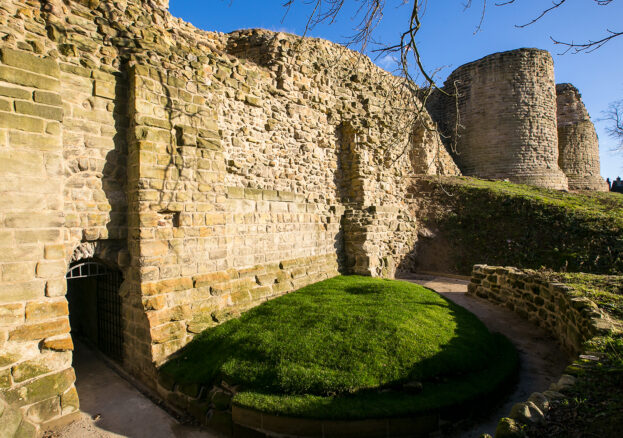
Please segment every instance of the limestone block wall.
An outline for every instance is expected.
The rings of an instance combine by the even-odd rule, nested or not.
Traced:
[[[570,190],[585,190],[608,191],[608,187],[600,174],[599,143],[595,128],[583,103],[579,91],[571,84],[556,84],[559,157],[559,166],[567,176]]]
[[[540,278],[534,271],[517,269],[510,267],[499,267],[483,265],[474,265],[471,281],[468,287],[468,293],[506,307],[551,333],[565,349],[576,355],[582,351],[582,344],[587,340],[603,332],[608,332],[610,325],[605,316],[591,300],[581,296],[570,287],[560,283],[551,283]]]
[[[431,115],[447,138],[448,146],[455,151],[454,157],[464,175],[496,179],[508,179],[513,182],[557,189],[567,189],[567,178],[558,166],[558,152],[555,86],[553,60],[547,51],[535,49],[520,49],[491,55],[460,67],[448,77],[443,88],[449,94],[458,94],[458,114],[456,98],[436,92],[428,104]]]

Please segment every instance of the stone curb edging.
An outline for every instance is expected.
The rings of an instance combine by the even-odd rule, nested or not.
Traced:
[[[398,418],[347,420],[330,420],[295,418],[269,414],[233,405],[232,410],[232,418],[234,425],[235,438],[246,435],[240,433],[242,428],[257,433],[251,436],[286,436],[326,438],[333,437],[350,437],[367,438],[390,437],[427,437],[431,432],[438,431],[439,415],[434,413],[420,415],[410,418]]]
[[[594,361],[600,359],[582,351],[584,342],[594,337],[610,333],[614,328],[607,315],[600,311],[594,302],[578,293],[574,288],[557,282],[549,282],[541,278],[533,270],[522,270],[511,267],[500,267],[474,264],[471,281],[468,287],[468,294],[485,299],[495,304],[504,306],[553,334],[563,347],[579,357],[566,369],[572,372],[575,367],[582,367],[584,361],[589,360]],[[545,421],[545,414],[549,411],[552,401],[567,398],[560,391],[572,387],[575,383],[575,377],[569,374],[563,374],[557,382],[552,384],[547,391],[533,393],[527,401],[515,404],[511,409],[509,416],[501,419],[495,433],[495,438],[517,438],[521,436],[521,424],[537,424]]]

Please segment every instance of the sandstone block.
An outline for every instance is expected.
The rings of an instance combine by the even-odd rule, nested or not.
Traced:
[[[0,417],[0,429],[5,437],[14,437],[19,427],[22,420],[22,417],[19,410],[9,407],[4,409],[4,411]]]
[[[214,272],[214,273],[198,275],[193,277],[194,287],[197,288],[213,285],[213,284],[226,282],[230,280],[231,276],[226,272]]]
[[[16,129],[18,130],[38,133],[42,133],[44,129],[44,120],[27,116],[2,112],[0,115],[0,128]]]
[[[46,90],[55,91],[59,90],[60,86],[60,82],[56,79],[29,72],[6,66],[0,66],[0,80],[18,85]]]
[[[51,370],[46,364],[45,362],[34,360],[26,361],[12,367],[11,371],[12,373],[13,379],[16,383],[20,383],[31,379],[41,375],[49,373]]]
[[[0,303],[22,302],[42,298],[44,294],[44,283],[37,281],[32,281],[30,282],[25,282],[14,284],[5,284],[1,286]]]
[[[15,239],[18,247],[24,244],[29,244],[43,242],[49,242],[58,241],[62,239],[61,228],[37,229],[34,225],[31,229],[25,230],[15,230]]]
[[[60,259],[64,259],[65,255],[65,248],[63,244],[51,244],[49,245],[45,245],[44,250],[44,255],[45,259],[50,260]]]
[[[28,418],[35,423],[41,423],[49,420],[60,415],[61,414],[60,403],[60,397],[56,396],[51,398],[34,404],[28,408],[27,413]]]
[[[141,256],[146,257],[154,257],[166,255],[168,252],[168,243],[165,241],[143,241],[140,245],[140,252]]]
[[[229,198],[234,199],[240,199],[244,198],[244,193],[245,189],[240,187],[227,187],[227,194]]]
[[[67,285],[67,281],[64,279],[56,279],[54,280],[47,280],[45,288],[45,295],[48,297],[55,297],[64,296],[66,292]]]
[[[11,111],[13,107],[11,103],[7,100],[3,99],[0,99],[0,111],[10,112]]]
[[[0,55],[0,60],[5,64],[14,67],[56,78],[60,78],[60,69],[57,62],[51,58],[44,58],[38,57],[26,52],[6,48],[2,48]]]
[[[78,411],[80,406],[78,394],[74,385],[71,388],[61,395],[60,401],[61,405],[62,415],[65,415],[72,412]]]
[[[250,105],[256,107],[260,107],[262,106],[262,102],[260,98],[256,96],[248,95],[245,98],[245,102]]]
[[[115,89],[116,88],[115,83],[108,82],[100,80],[96,80],[94,83],[94,90],[93,92],[94,96],[102,97],[113,100],[116,96],[116,92]]]
[[[61,394],[67,390],[75,381],[74,369],[70,368],[54,374],[48,375],[9,390],[5,392],[5,399],[10,405],[22,406],[42,401]]]
[[[35,274],[35,264],[31,262],[22,262],[18,263],[12,263],[4,264],[0,266],[3,281],[8,282],[12,282],[29,281],[34,280]]]
[[[38,340],[57,335],[69,333],[70,329],[68,318],[62,318],[57,320],[33,324],[29,324],[18,327],[9,332],[9,341],[23,341]]]
[[[27,100],[31,99],[32,95],[32,91],[21,89],[22,88],[12,87],[0,86],[0,96],[4,96],[9,97],[20,99]]]
[[[141,291],[143,295],[148,296],[191,289],[193,288],[193,283],[192,278],[185,277],[183,278],[171,279],[153,283],[141,283]]]
[[[41,345],[42,350],[43,349],[55,351],[73,351],[74,347],[72,339],[70,335],[60,335],[62,336],[53,337],[44,339]]]
[[[8,388],[12,385],[11,375],[11,371],[10,368],[0,371],[0,390],[2,390]],[[0,419],[0,423],[1,425],[1,421]],[[0,425],[0,429],[1,431],[1,427]]]
[[[11,325],[23,322],[24,318],[24,309],[23,304],[5,304],[0,306],[0,325]]]
[[[502,418],[499,422],[495,434],[495,438],[521,438],[523,435],[521,428],[513,419],[509,418]]]
[[[11,353],[7,353],[3,351],[1,355],[0,356],[0,367],[5,367],[14,363],[18,361],[20,357],[16,354]]]
[[[63,299],[62,301],[50,302],[45,301],[43,302],[30,302],[26,304],[25,313],[27,323],[37,321],[56,318],[69,315],[68,306],[67,301]]]
[[[148,311],[153,310],[160,310],[166,308],[166,296],[162,295],[157,296],[153,296],[148,298],[143,298],[143,305],[144,309]]]
[[[11,228],[60,228],[63,224],[63,218],[61,213],[55,212],[39,212],[38,214],[26,213],[7,213],[5,219],[5,226]]]
[[[519,421],[523,423],[528,424],[540,423],[544,421],[544,415],[542,411],[532,402],[528,401],[523,403],[518,403],[513,406],[509,415],[509,417]]]
[[[35,426],[29,422],[22,421],[17,431],[14,436],[14,438],[38,438],[38,432]]]
[[[63,103],[60,94],[37,90],[34,93],[34,101],[38,103],[60,107]]]
[[[67,269],[66,263],[63,259],[59,261],[43,261],[38,263],[36,269],[36,274],[38,278],[42,278],[47,279],[63,277]]]

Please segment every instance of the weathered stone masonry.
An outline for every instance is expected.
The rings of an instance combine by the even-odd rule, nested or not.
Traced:
[[[417,223],[408,213],[410,175],[460,173],[426,115],[413,124],[414,102],[399,79],[377,68],[368,59],[330,42],[259,30],[240,31],[227,35],[201,31],[167,13],[168,1],[7,0],[0,3],[0,359],[0,398],[10,405],[0,413],[0,426],[11,433],[32,434],[79,410],[71,363],[73,346],[68,315],[66,272],[72,262],[96,259],[122,272],[123,366],[153,388],[158,366],[200,332],[268,299],[342,272],[391,277],[399,269],[407,269],[417,234]]]
[[[427,102],[427,107],[440,130],[459,167],[464,175],[495,179],[508,179],[513,182],[556,189],[589,190],[604,190],[603,180],[599,175],[599,149],[594,127],[577,92],[570,93],[570,84],[555,86],[553,58],[546,50],[524,48],[493,54],[459,67],[448,77],[443,88],[446,94],[435,92]]]
[[[226,35],[204,32],[171,17],[162,5],[153,2],[43,1],[11,1],[0,5],[0,30],[4,39],[0,51],[0,154],[1,160],[0,301],[0,392],[8,404],[5,429],[17,432],[40,430],[79,409],[74,385],[65,275],[71,262],[95,258],[121,270],[125,368],[148,384],[155,387],[156,367],[188,342],[195,334],[269,298],[343,272],[391,276],[413,245],[415,222],[406,216],[404,178],[416,168],[423,173],[457,174],[457,169],[437,136],[409,124],[412,103],[394,78],[358,55],[331,43],[262,31],[247,31]],[[388,102],[402,102],[406,111],[393,110]]]
[[[583,103],[579,91],[572,84],[557,84],[556,88],[557,98],[557,109],[559,156],[559,165],[568,178],[570,190],[588,190],[607,191],[608,187],[600,174],[599,151],[599,143],[595,128]]]

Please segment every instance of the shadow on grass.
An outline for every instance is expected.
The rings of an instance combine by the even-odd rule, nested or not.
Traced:
[[[317,288],[313,300],[301,303],[293,294],[281,298],[282,313],[276,312],[274,302],[265,303],[244,315],[200,335],[173,360],[160,369],[179,383],[198,383],[209,387],[224,380],[231,385],[240,385],[234,402],[241,406],[274,414],[298,417],[341,419],[377,418],[403,416],[443,409],[464,411],[470,405],[482,408],[482,401],[497,401],[496,393],[513,378],[517,368],[517,353],[509,341],[499,335],[491,335],[473,314],[441,297],[435,300],[429,291],[424,294],[413,294],[407,307],[417,306],[424,333],[415,332],[403,320],[412,319],[393,300],[391,294],[378,294],[382,280],[374,280],[375,284],[340,285],[342,294],[366,297],[365,306],[342,306],[337,314],[323,314],[321,305],[333,307],[331,289]],[[425,332],[435,327],[440,308],[447,309],[447,320],[438,323],[453,325],[453,333],[448,342],[423,347],[425,357],[411,365],[402,366],[399,376],[383,373],[382,365],[376,361],[403,357],[407,348],[434,339],[438,334]],[[402,323],[388,327],[382,326],[383,318],[378,316],[385,304],[395,312]],[[314,361],[314,354],[318,351],[325,355],[319,367]],[[326,319],[320,329],[310,335],[319,317]],[[405,386],[416,387],[415,382],[422,384],[420,393],[409,392]],[[373,384],[365,384],[368,375],[379,379]],[[373,344],[380,341],[384,350],[380,353]],[[292,326],[278,324],[289,319],[295,322]],[[360,367],[372,366],[372,374],[366,374],[369,370]],[[287,367],[282,367],[284,361],[292,361]],[[379,325],[384,332],[373,332]],[[330,342],[326,345],[322,344],[324,337]],[[374,311],[378,300],[379,312]],[[303,341],[296,343],[303,336]]]

